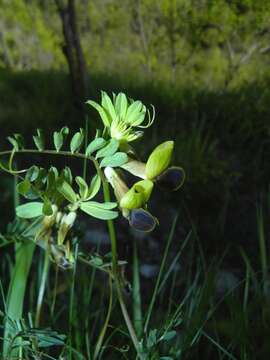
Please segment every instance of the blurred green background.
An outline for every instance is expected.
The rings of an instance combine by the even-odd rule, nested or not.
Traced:
[[[122,91],[132,98],[142,100],[148,107],[152,103],[156,110],[156,122],[146,133],[144,140],[133,143],[141,158],[146,159],[149,153],[158,143],[168,139],[175,139],[174,164],[179,164],[186,170],[187,178],[184,187],[175,194],[164,194],[157,192],[153,195],[152,212],[161,220],[158,229],[148,237],[131,234],[126,222],[119,222],[120,244],[120,257],[130,260],[131,252],[126,234],[138,239],[141,266],[159,266],[166,241],[175,213],[179,214],[172,248],[168,259],[173,262],[185,237],[192,229],[192,246],[187,248],[178,273],[173,279],[172,292],[178,295],[190,290],[190,282],[180,277],[187,272],[193,280],[193,272],[198,274],[196,286],[205,280],[207,292],[212,274],[221,274],[221,287],[231,289],[237,282],[244,298],[230,294],[223,309],[216,315],[217,323],[210,324],[211,332],[217,335],[216,339],[227,339],[225,347],[244,360],[265,359],[269,357],[269,275],[268,258],[270,197],[268,188],[270,175],[270,0],[64,0],[0,0],[0,150],[10,147],[5,137],[13,133],[23,133],[29,145],[37,127],[45,130],[48,148],[52,147],[52,132],[65,124],[74,130],[84,126],[87,118],[91,136],[101,124],[96,112],[84,106],[84,101],[88,99],[99,100],[101,89],[109,93]],[[0,181],[1,232],[13,217],[13,180],[1,174]],[[153,276],[141,268],[143,293],[147,298],[154,283]],[[196,318],[205,315],[212,295],[206,296],[194,311]],[[161,300],[155,314],[157,321],[163,322],[165,304]],[[201,359],[200,349],[206,349],[201,342],[191,355],[188,351],[186,358]],[[81,313],[76,314],[79,326],[88,308],[88,302]],[[196,273],[198,259],[203,259],[200,271]],[[106,235],[93,228],[96,238]],[[221,353],[219,359],[232,358]],[[91,238],[85,246],[91,249]],[[169,296],[164,289],[164,301]],[[85,234],[88,226],[80,230]],[[194,319],[194,327],[197,332],[197,324]],[[255,348],[259,356],[254,355]]]

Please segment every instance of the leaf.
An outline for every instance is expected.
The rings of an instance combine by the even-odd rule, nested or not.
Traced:
[[[89,188],[87,199],[89,200],[93,198],[98,192],[100,188],[101,184],[101,180],[98,174],[96,174],[92,179]]]
[[[105,167],[108,166],[113,167],[117,167],[121,166],[127,162],[128,161],[128,157],[126,153],[120,152],[116,152],[114,155],[105,157],[102,160],[100,164],[101,167]]]
[[[43,210],[43,203],[39,202],[30,202],[16,207],[16,215],[19,217],[23,218],[28,219],[40,216],[43,214],[42,208]]]
[[[97,103],[91,100],[87,101],[86,104],[88,104],[95,108],[98,111],[101,118],[105,127],[110,127],[110,122],[109,117],[104,109]]]
[[[75,133],[72,138],[70,144],[70,149],[72,153],[78,152],[83,143],[84,135],[83,129],[80,129],[80,132]]]
[[[67,182],[71,185],[73,180],[73,178],[71,170],[68,166],[66,166],[63,171],[61,175],[62,175]]]
[[[16,133],[12,136],[14,137],[9,137],[7,138],[8,140],[12,145],[16,151],[24,147],[24,140],[22,136],[23,135],[21,135],[17,133]]]
[[[115,202],[109,202],[101,203],[93,201],[91,201],[91,205],[92,204],[97,207],[109,210],[113,209],[117,207],[117,203]]]
[[[87,146],[85,154],[88,156],[89,156],[94,152],[100,149],[105,146],[106,142],[103,138],[100,137],[95,139]]]
[[[53,166],[49,169],[47,177],[47,191],[53,190],[54,188],[55,183],[58,178],[59,174],[58,175],[58,170],[54,167]]]
[[[168,341],[172,340],[177,334],[178,333],[174,330],[170,331],[169,331],[164,334],[161,339],[161,340]]]
[[[91,201],[87,201],[89,202],[84,202],[80,204],[80,209],[89,215],[96,218],[103,220],[110,220],[114,219],[118,216],[118,212],[110,210],[111,209],[118,205],[115,203],[99,203]]]
[[[8,138],[7,138],[10,143],[11,143],[13,147],[16,151],[19,150],[19,146],[17,140],[9,136]]]
[[[149,349],[154,346],[157,342],[157,329],[152,329],[152,331],[151,329],[148,337],[147,340],[147,348]]]
[[[115,139],[111,139],[107,145],[103,148],[98,151],[96,155],[96,159],[103,157],[110,156],[112,156],[117,150],[119,146],[119,141]]]
[[[32,165],[34,166],[31,166],[28,170],[26,174],[26,180],[27,178],[30,182],[34,182],[37,179],[39,175],[39,171],[40,171],[38,167],[36,165]]]
[[[75,180],[79,187],[79,192],[82,199],[86,199],[88,195],[88,190],[89,192],[88,186],[84,179],[82,177],[78,176],[75,179]]]
[[[41,129],[37,129],[37,135],[33,137],[34,142],[39,151],[43,151],[44,149],[44,138],[43,131]]]
[[[94,257],[93,256],[89,262],[90,264],[96,267],[99,267],[103,265],[103,261],[102,258],[101,258],[97,256]]]
[[[61,132],[56,132],[56,130],[53,134],[53,139],[55,148],[57,152],[59,152],[63,144],[63,134],[62,136]]]
[[[16,188],[19,194],[23,195],[24,196],[28,193],[31,187],[31,184],[29,180],[25,179],[22,182],[18,183]]]
[[[68,127],[64,127],[59,131],[61,132],[57,132],[55,131],[53,135],[54,145],[57,152],[59,152],[61,149],[63,145],[65,137],[69,134],[69,129]]]
[[[73,189],[72,188],[69,184],[69,183],[64,180],[62,180],[58,182],[57,186],[57,190],[63,195],[65,199],[72,203],[75,203],[77,200],[77,196]]]
[[[53,213],[52,205],[51,204],[50,200],[46,198],[44,202],[42,210],[43,214],[47,216],[51,216]]]

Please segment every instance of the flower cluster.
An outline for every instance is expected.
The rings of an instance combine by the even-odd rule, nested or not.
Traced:
[[[146,109],[146,106],[140,101],[135,101],[132,99],[128,99],[124,93],[120,93],[117,95],[113,94],[113,100],[103,91],[101,93],[101,105],[91,100],[86,103],[92,106],[98,111],[103,123],[111,138],[115,138],[121,143],[131,142],[143,136],[143,131],[141,130],[151,126],[154,120],[154,111],[151,118],[150,111]],[[148,119],[146,123],[146,115]]]
[[[150,155],[146,163],[144,163],[129,155],[127,162],[120,166],[124,170],[141,179],[133,184],[130,189],[121,177],[117,169],[107,166],[104,171],[105,177],[114,190],[115,195],[123,215],[135,229],[143,231],[152,231],[155,227],[158,221],[148,210],[148,202],[155,184],[161,188],[172,191],[176,190],[182,186],[185,178],[185,171],[180,167],[170,166],[174,145],[174,141],[166,141],[157,146]],[[101,105],[92,101],[87,102],[98,110],[106,130],[109,136],[118,140],[123,145],[127,145],[128,143],[137,139],[143,135],[143,131],[138,131],[137,128],[146,128],[152,125],[155,117],[150,118],[150,113],[140,101],[128,100],[124,93],[114,94],[112,100],[104,91],[102,94]],[[144,125],[146,113],[148,113],[148,122]],[[122,149],[126,148],[122,145]]]

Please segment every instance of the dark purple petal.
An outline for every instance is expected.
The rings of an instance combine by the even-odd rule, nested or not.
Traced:
[[[183,184],[185,179],[185,173],[182,167],[171,167],[166,170],[160,175],[156,178],[156,184],[161,188],[165,190],[172,191],[178,190]]]
[[[135,209],[130,212],[129,224],[135,229],[139,231],[145,232],[149,232],[153,230],[154,230],[155,226],[156,226],[157,222],[156,218],[152,216],[149,212],[143,209]]]

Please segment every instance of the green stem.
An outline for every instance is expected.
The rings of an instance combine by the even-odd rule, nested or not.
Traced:
[[[133,319],[135,328],[137,335],[139,338],[142,336],[143,330],[143,323],[142,310],[141,301],[140,284],[139,263],[138,255],[137,242],[133,240],[133,270],[132,268],[133,276],[133,289],[132,293],[133,313]]]
[[[0,156],[10,155],[14,154],[25,154],[29,153],[36,154],[58,155],[63,156],[76,157],[82,159],[88,159],[92,161],[96,161],[95,160],[94,158],[90,156],[86,156],[85,154],[79,153],[73,153],[69,151],[65,151],[47,150],[42,150],[42,151],[35,149],[23,149],[19,150],[16,150],[15,152],[12,150],[8,150],[0,152]]]
[[[116,290],[118,299],[123,316],[131,338],[135,348],[139,357],[142,358],[140,354],[140,345],[130,318],[123,298],[122,291],[121,282],[119,278],[118,263],[117,247],[117,243],[115,229],[113,220],[108,220],[107,222],[108,226],[109,234],[111,242],[112,258],[112,269],[115,281]],[[104,178],[102,175],[102,179],[104,199],[106,202],[110,202],[110,194],[108,182]]]
[[[93,360],[96,360],[98,357],[99,356],[102,344],[107,330],[112,309],[112,278],[110,274],[109,279],[109,286],[110,292],[109,305],[107,314],[104,325],[100,333],[96,346],[94,354]]]

